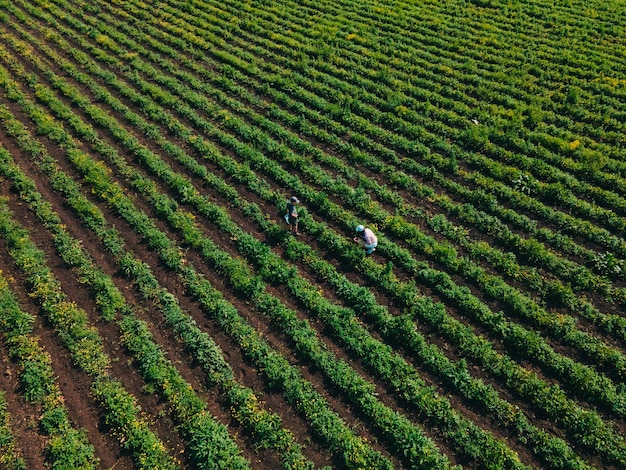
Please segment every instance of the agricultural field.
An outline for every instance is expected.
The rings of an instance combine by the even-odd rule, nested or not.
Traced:
[[[622,0],[162,0],[0,0],[0,468],[13,469],[532,469],[625,469],[626,463],[626,1]],[[361,223],[378,234],[378,247],[370,256],[352,238]],[[286,202],[299,197],[299,235],[285,223]]]

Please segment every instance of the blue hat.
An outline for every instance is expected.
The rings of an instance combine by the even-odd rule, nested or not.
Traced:
[[[363,225],[358,225],[356,228],[356,232],[363,232],[365,228],[364,227]]]

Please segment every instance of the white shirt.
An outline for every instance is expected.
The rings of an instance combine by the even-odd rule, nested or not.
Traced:
[[[363,239],[366,244],[370,245],[374,244],[378,241],[376,236],[369,228],[365,228],[364,232],[363,233]]]

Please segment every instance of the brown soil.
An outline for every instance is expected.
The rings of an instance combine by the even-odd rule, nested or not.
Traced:
[[[208,387],[206,377],[149,300],[144,300],[134,286],[124,278],[102,244],[79,220],[28,157],[2,129],[0,139],[61,217],[69,232],[79,238],[98,266],[111,277],[142,320],[146,321],[157,342],[181,374],[205,402],[208,410],[221,422],[227,425],[232,437],[255,469],[270,469],[281,465],[279,456],[273,452],[256,448],[254,441],[233,418],[227,402],[220,389]],[[157,257],[126,222],[115,214],[84,184],[81,191],[103,211],[108,222],[116,227],[129,250],[149,265],[160,284],[176,296],[183,307],[222,349],[239,383],[254,390],[266,409],[279,415],[285,428],[290,430],[306,456],[317,467],[340,464],[296,409],[288,403],[280,391],[269,387],[262,372],[241,351],[235,340],[223,332],[188,294],[181,281],[161,265]],[[74,271],[66,267],[57,255],[47,232],[34,218],[27,206],[3,182],[0,187],[16,217],[30,232],[32,238],[48,257],[48,264],[61,281],[65,292],[89,314],[91,322],[105,339],[105,350],[112,360],[111,373],[137,398],[145,417],[173,455],[179,456],[185,466],[185,439],[177,430],[177,422],[158,395],[150,392],[127,351],[122,347],[120,333],[115,323],[106,323],[98,317],[95,303],[88,288],[80,283]],[[296,351],[292,341],[270,320],[262,316],[195,252],[187,250],[187,258],[265,339],[325,396],[332,409],[359,435],[401,468],[406,462],[394,455],[379,428],[332,386],[317,366]],[[77,369],[50,325],[39,319],[34,330],[44,348],[55,358],[54,367],[73,422],[78,427],[85,428],[103,468],[133,468],[132,461],[102,422],[101,412],[90,396],[90,378]],[[336,357],[349,363],[360,375],[373,383],[382,402],[423,428],[453,463],[476,469],[475,463],[462,454],[429,419],[406,403],[359,360],[354,358],[329,329],[292,299],[282,286],[267,289],[313,327],[322,341]],[[33,468],[42,468],[45,440],[32,425],[38,407],[22,403],[18,388],[12,382],[19,372],[13,363],[4,359],[0,365],[0,389],[6,390],[18,445]],[[398,348],[424,381],[447,399],[458,413],[507,444],[528,465],[540,467],[541,463],[529,448],[507,429],[502,429],[478,407],[460,397],[438,377],[424,369],[414,357]],[[566,439],[566,433],[520,400],[483,370],[469,361],[470,374],[493,385],[501,397],[521,408],[532,423],[554,435]],[[179,234],[157,217],[153,206],[113,173],[112,177],[145,213],[176,243],[181,243]],[[27,284],[7,256],[2,256],[0,268],[16,278],[14,289],[25,309],[39,317],[38,309],[27,296]],[[239,257],[232,239],[197,215],[199,226],[220,248],[234,257]],[[454,361],[462,359],[462,354],[430,328],[420,325],[420,332]],[[49,140],[39,137],[48,152],[58,160],[63,171],[82,183],[82,178],[67,160],[64,152]],[[244,231],[269,244],[263,231],[244,214],[231,207],[230,216]],[[299,273],[318,286],[333,303],[341,304],[340,299],[324,281],[316,278],[304,264],[298,264]],[[229,208],[229,203],[172,161],[175,170],[188,176],[212,201]],[[501,304],[485,296],[477,287],[457,275],[454,282],[469,289],[496,312],[502,308]],[[240,194],[269,214],[276,213],[272,206],[240,185],[234,184]],[[83,95],[97,101],[89,90],[72,79],[55,63],[47,61],[47,67],[67,80]],[[392,300],[373,286],[368,286],[382,305],[387,305],[393,315],[401,312]],[[439,208],[399,191],[409,201],[433,214],[442,212]],[[353,282],[368,285],[361,277],[329,257],[330,261]],[[100,138],[123,155],[125,151],[106,130],[97,128]],[[18,105],[9,101],[8,106],[17,118],[30,127],[30,121]],[[583,449],[579,453],[592,464],[610,469],[600,456],[590,455]],[[522,361],[522,365],[550,383],[554,380],[534,365]],[[143,135],[136,136],[144,146],[163,156],[163,151]],[[580,359],[572,348],[556,343],[555,348],[562,354]],[[471,323],[454,305],[448,304],[448,310],[456,319]],[[125,118],[104,105],[98,104],[111,116],[130,127]],[[321,253],[317,241],[306,233],[300,238]],[[418,285],[424,295],[440,300],[430,286]],[[358,168],[366,175],[385,186],[386,178]],[[593,297],[594,302],[613,313],[617,308]],[[507,353],[506,349],[497,339],[491,343],[498,352]],[[511,285],[533,296],[524,285],[511,279]],[[36,68],[23,59],[18,59],[29,71],[39,74]],[[156,182],[162,192],[174,197],[153,175],[147,175]],[[476,333],[489,338],[489,332],[475,323]],[[366,325],[375,339],[384,340],[372,325]],[[331,147],[311,139],[312,143],[333,154]],[[476,238],[493,244],[493,238],[475,233]],[[84,112],[74,107],[75,115],[90,121]],[[622,433],[626,430],[623,420],[614,420]],[[399,270],[401,280],[410,281],[410,275]],[[381,263],[388,261],[377,252],[373,258]],[[209,167],[215,174],[224,176],[219,168]],[[281,246],[273,246],[276,254],[283,255]],[[592,325],[583,325],[592,333],[598,333]],[[193,127],[187,119],[180,118],[184,126]],[[170,136],[171,142],[187,147],[183,143]],[[428,259],[413,252],[418,262]],[[127,162],[141,168],[129,155]],[[422,227],[431,237],[442,238]],[[28,31],[35,36],[39,34],[34,27]],[[330,227],[340,232],[341,228],[331,223]],[[267,180],[276,189],[281,189],[275,182]],[[56,48],[57,52],[68,58],[68,54]],[[167,131],[155,123],[164,136]],[[132,107],[132,103],[122,97],[123,102]],[[487,266],[491,274],[499,274]],[[89,145],[82,148],[91,153]]]

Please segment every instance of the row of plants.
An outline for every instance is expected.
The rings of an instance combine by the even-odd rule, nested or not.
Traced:
[[[8,253],[31,287],[29,293],[40,305],[43,313],[70,352],[76,365],[93,379],[90,391],[100,405],[106,424],[111,427],[123,448],[128,450],[139,468],[177,468],[174,459],[167,454],[165,447],[141,416],[141,412],[134,398],[108,372],[110,360],[103,349],[100,337],[95,329],[89,325],[86,312],[67,299],[58,280],[46,264],[45,255],[30,239],[29,233],[14,220],[4,201],[0,211],[0,235],[5,240]],[[64,408],[58,408],[53,401],[63,401],[59,392],[53,396],[51,412],[49,422],[51,431],[59,428],[62,432],[51,451],[59,453],[66,462],[58,468],[95,468],[97,464],[92,461],[93,446],[84,442],[84,435],[68,426]],[[46,385],[40,378],[38,383],[42,386]],[[48,206],[45,202],[39,202],[42,207]],[[37,378],[33,370],[33,380]],[[31,366],[40,366],[35,362]]]
[[[95,231],[118,261],[121,270],[136,282],[145,299],[158,299],[157,303],[168,322],[177,332],[186,346],[205,370],[210,384],[220,384],[235,417],[257,440],[257,445],[266,448],[275,448],[281,452],[285,468],[309,468],[311,463],[305,460],[299,446],[293,442],[293,435],[280,427],[280,418],[262,409],[253,391],[238,384],[233,378],[232,369],[225,361],[219,348],[180,307],[174,296],[161,287],[149,268],[132,254],[123,249],[124,242],[115,228],[106,229],[106,222],[101,212],[81,194],[76,182],[58,168],[58,164],[49,155],[35,154],[37,166],[49,177],[54,188],[62,193],[70,205],[88,226]],[[64,261],[77,270],[83,283],[92,289],[103,318],[111,322],[120,312],[124,317],[120,324],[125,346],[134,354],[147,381],[162,389],[165,396],[174,399],[172,407],[195,451],[195,467],[248,468],[224,435],[224,429],[211,428],[210,418],[203,416],[204,408],[188,384],[184,384],[180,376],[152,340],[144,323],[138,319],[110,278],[95,267],[77,241],[71,239],[55,220],[44,221],[54,228],[57,248]],[[4,162],[3,173],[10,176],[13,185],[22,189],[34,186],[15,164]],[[209,436],[213,439],[203,443],[202,436]]]
[[[34,335],[34,317],[21,309],[11,289],[10,280],[0,271],[0,308],[2,312],[0,319],[0,329],[10,357],[16,362],[19,368],[19,382],[23,398],[28,402],[36,404],[40,407],[38,425],[47,437],[46,449],[46,461],[50,468],[61,470],[78,469],[96,469],[100,460],[94,456],[94,450],[83,429],[77,429],[71,421],[63,396],[52,367],[52,359],[39,342],[38,338]],[[16,447],[11,428],[11,419],[3,391],[0,395],[0,463],[2,467],[12,470],[23,470],[27,468],[25,461]],[[7,217],[6,208],[7,200],[3,198],[0,202],[0,217]],[[5,148],[0,148],[0,153],[6,153]]]
[[[480,195],[480,191],[476,198],[480,204],[488,208],[495,207],[496,199],[490,199],[484,194]],[[566,215],[565,216],[566,226],[570,227],[577,227],[580,225],[584,227],[592,227],[592,229],[596,229],[588,223],[581,223],[581,224],[569,222],[569,220],[572,218]],[[601,231],[596,235],[594,235],[595,239],[603,244],[607,244],[606,235]],[[603,269],[609,268],[607,274],[615,273],[620,266],[615,267],[613,263],[612,267],[605,264],[601,265]],[[299,113],[303,113],[307,110],[301,106],[297,108]],[[409,167],[414,169],[415,165],[413,161],[409,166]],[[224,72],[230,75],[233,69]],[[216,51],[213,49],[209,51],[212,55]],[[615,238],[613,236],[613,241],[610,242],[614,245]],[[183,35],[181,31],[178,36]],[[562,217],[557,220],[561,221]],[[118,10],[117,14],[121,14]],[[181,44],[177,44],[178,47]],[[446,166],[449,163],[445,163]],[[423,174],[419,176],[424,176]],[[533,201],[535,200],[531,199]]]
[[[601,354],[605,361],[607,360],[612,361],[617,357],[609,350],[608,353],[602,345],[598,345],[597,342],[591,339],[585,341],[586,345],[586,355],[590,352],[594,353],[594,349],[597,353]],[[571,343],[577,347],[581,347],[581,339],[580,335],[582,334],[582,339],[586,334],[581,332],[574,334],[579,336],[574,339],[573,336]],[[550,315],[545,312],[539,317],[551,323],[559,329],[562,325],[556,325],[551,315]],[[494,297],[498,297],[503,286],[502,281],[500,284],[495,287],[492,286],[492,292],[494,293]],[[531,304],[530,308],[528,302],[525,306],[518,303],[515,307],[528,310],[535,308]],[[480,274],[475,271],[472,273],[476,278]],[[173,98],[167,98],[169,103],[173,102]],[[371,204],[367,204],[367,209],[371,210]],[[531,315],[536,315],[536,312],[531,312]],[[466,273],[471,271],[465,269]],[[567,327],[572,328],[573,324]],[[300,192],[300,194],[304,194],[306,192]],[[162,92],[161,94],[157,96],[163,96]],[[188,111],[186,116],[189,116]],[[493,277],[488,280],[493,280]],[[233,122],[233,119],[229,120]]]
[[[244,354],[255,361],[256,366],[267,375],[272,385],[282,388],[286,399],[302,412],[309,421],[314,432],[324,440],[334,454],[342,458],[347,468],[391,468],[388,460],[368,446],[363,439],[357,437],[332,410],[324,398],[314,389],[310,383],[303,380],[296,368],[292,366],[278,353],[272,350],[260,334],[249,325],[232,306],[225,301],[220,293],[216,290],[192,268],[190,272],[185,271],[186,267],[181,259],[182,252],[171,244],[166,235],[156,229],[152,220],[137,210],[120,188],[109,180],[109,172],[103,164],[92,161],[87,154],[77,150],[68,152],[68,156],[78,169],[86,173],[86,180],[94,186],[96,192],[103,198],[136,228],[140,235],[147,238],[152,249],[159,249],[162,263],[171,269],[174,262],[179,263],[179,267],[186,276],[184,280],[190,284],[187,288],[196,296],[205,310],[213,315],[217,315],[215,307],[222,315],[214,317],[218,323],[242,347]],[[52,138],[56,137],[68,145],[72,142],[71,138],[51,120],[43,117],[33,107],[30,111],[32,118],[39,119],[39,131]],[[103,151],[107,151],[105,142],[99,142]],[[429,457],[436,460],[443,457]],[[223,307],[227,309],[226,313],[222,312]],[[338,377],[342,371],[336,371]],[[109,148],[108,153],[115,151]]]
[[[189,197],[190,193],[191,195],[191,190],[186,191],[182,190],[183,193],[188,195],[185,197]],[[159,172],[157,173],[161,173],[163,172]]]
[[[8,405],[4,391],[0,391],[0,463],[8,470],[26,470],[26,464],[19,449],[17,448],[12,430],[12,419],[10,411],[8,409]],[[5,283],[6,279],[1,279],[0,283]]]
[[[355,63],[346,64],[345,68],[339,69],[330,61],[321,61],[315,64],[316,71],[328,69],[329,76],[348,77],[355,81],[354,92],[349,92],[350,86],[344,85],[345,81],[329,83],[325,91],[326,95],[340,98],[347,95],[352,98],[351,103],[350,113],[360,112],[356,107],[365,108],[363,103],[375,98],[364,92],[366,79],[355,74],[360,66],[358,58],[363,54],[358,54]],[[550,159],[543,153],[540,158],[531,159],[518,153],[507,157],[507,152],[503,149],[495,149],[494,143],[482,138],[477,141],[474,134],[475,130],[484,126],[472,125],[467,117],[463,121],[463,125],[461,129],[456,126],[447,127],[442,123],[435,129],[440,133],[457,136],[456,140],[462,143],[465,139],[471,148],[476,143],[487,147],[483,150],[494,151],[497,158],[515,158],[516,163],[526,160],[528,163],[524,165],[527,171],[532,173],[536,168],[546,166],[545,160],[550,160],[553,165],[564,160],[561,156]],[[276,33],[276,23],[270,23],[273,25],[271,37],[263,42],[263,46],[270,51],[268,57],[272,58],[272,62],[284,63],[290,68],[297,68],[290,64],[285,63],[283,55],[292,55],[297,59],[308,38],[304,35],[298,36],[296,41],[287,39],[281,44],[275,44],[281,40],[281,35]],[[426,127],[433,127],[433,119],[425,119],[418,114],[407,111],[400,116],[386,114],[386,119],[412,120]],[[575,209],[590,212],[595,211],[609,218],[614,216],[611,211],[603,212],[601,208],[595,208],[574,198],[569,198],[567,202],[571,204]],[[577,178],[563,176],[564,182],[569,186],[577,187],[580,194],[586,196],[589,192],[589,185],[581,182]],[[256,28],[255,33],[268,36],[268,26],[258,19],[264,14],[260,13],[254,16]],[[420,102],[415,103],[408,97],[403,96],[401,92],[395,91],[395,96],[400,96],[405,104],[403,109],[409,109],[420,104]],[[382,98],[378,98],[378,103],[371,101],[379,109],[384,109],[390,91],[385,91]],[[608,178],[612,180],[611,189],[617,186],[624,187],[623,182],[615,181],[615,176],[609,173],[605,178],[599,177],[600,183]],[[242,29],[240,36],[250,40],[259,40]],[[316,75],[315,85],[319,87],[319,82],[326,80],[324,73]],[[203,14],[199,10],[191,12],[195,18],[184,19],[190,22]],[[560,172],[554,170],[550,171],[544,171],[544,175],[550,175],[552,179]],[[484,122],[483,116],[479,116],[480,111],[473,110],[473,114]],[[609,195],[607,200],[616,201],[615,196]],[[583,172],[589,172],[585,165],[581,165]],[[541,183],[538,188],[538,193],[544,187]],[[293,42],[297,42],[298,48],[293,48]],[[614,223],[620,225],[619,219],[615,219]],[[576,151],[582,152],[584,148],[580,147]],[[177,11],[181,9],[177,6],[173,9]],[[288,30],[293,35],[293,27]],[[602,190],[593,192],[601,194]],[[584,149],[589,153],[594,151]],[[625,207],[622,199],[621,206]],[[348,74],[346,70],[353,71]],[[168,12],[169,17],[173,12]],[[486,133],[488,128],[484,127]],[[574,162],[570,157],[569,161]],[[231,31],[231,35],[235,36]]]

